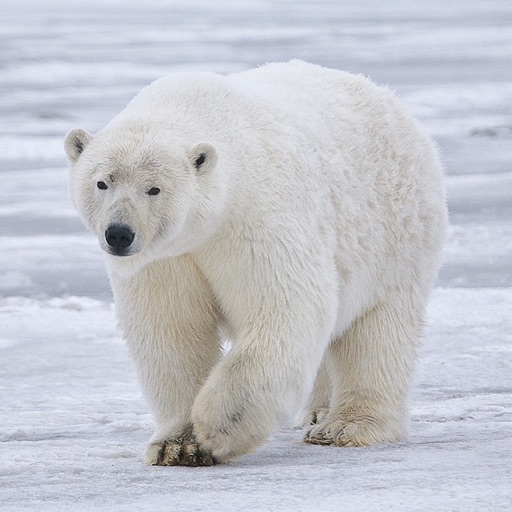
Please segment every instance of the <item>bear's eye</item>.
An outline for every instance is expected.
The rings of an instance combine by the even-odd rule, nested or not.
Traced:
[[[102,190],[106,190],[108,188],[107,184],[103,181],[98,181],[97,184],[98,189]]]
[[[149,188],[148,195],[158,195],[160,192],[161,191],[160,188],[156,187]]]

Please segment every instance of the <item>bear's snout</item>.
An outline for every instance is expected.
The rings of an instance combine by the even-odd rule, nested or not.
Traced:
[[[120,256],[125,256],[129,254],[129,248],[135,238],[135,234],[128,226],[120,224],[110,224],[105,232],[105,238],[112,254]]]

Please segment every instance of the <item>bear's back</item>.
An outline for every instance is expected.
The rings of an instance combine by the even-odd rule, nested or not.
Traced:
[[[361,114],[381,108],[389,109],[389,103],[396,104],[393,94],[387,88],[378,86],[364,76],[328,68],[298,60],[282,63],[272,63],[240,73],[229,75],[226,78],[237,90],[261,99],[270,101],[278,107],[301,110],[305,108],[315,112],[320,112],[324,111],[328,114],[330,110],[342,108],[347,115],[352,111]]]
[[[230,117],[264,117],[270,112],[275,113],[277,118],[288,119],[288,124],[303,120],[306,126],[314,118],[321,118],[324,123],[342,117],[351,124],[364,122],[364,118],[374,118],[381,111],[389,111],[389,103],[394,101],[393,96],[387,89],[378,86],[365,77],[296,60],[284,63],[272,63],[253,69],[224,76],[210,72],[188,72],[172,73],[153,82],[139,92],[120,116],[141,118],[152,116],[152,123],[161,118],[164,123],[183,123],[187,125],[198,120],[227,122]]]

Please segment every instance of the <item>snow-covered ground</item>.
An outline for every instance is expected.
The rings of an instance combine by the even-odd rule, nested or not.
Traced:
[[[212,511],[512,511],[512,3],[504,0],[345,1],[269,0],[180,1],[10,0],[1,2],[0,35],[0,511],[142,511],[169,510]],[[412,417],[409,441],[400,444],[359,449],[338,449],[300,444],[301,431],[284,428],[257,452],[231,464],[209,468],[149,468],[139,462],[153,425],[114,319],[111,295],[97,242],[85,232],[68,199],[66,164],[60,140],[72,126],[96,131],[147,82],[170,71],[187,68],[231,72],[272,60],[286,60],[294,57],[366,74],[396,90],[439,142],[447,168],[451,225],[444,263],[429,309],[429,324],[422,342],[415,389],[411,398]]]

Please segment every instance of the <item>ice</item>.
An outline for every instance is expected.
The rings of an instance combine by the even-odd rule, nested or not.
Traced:
[[[144,511],[165,510],[218,511],[475,511],[509,512],[512,504],[512,3],[498,0],[353,1],[343,0],[226,0],[222,2],[147,0],[84,0],[44,2],[21,0],[3,4],[0,32],[0,511]],[[164,468],[142,466],[141,457],[153,423],[115,320],[114,307],[98,243],[83,227],[69,198],[63,136],[72,127],[97,131],[144,85],[171,70],[198,69],[229,73],[269,61],[298,58],[367,75],[394,88],[439,144],[446,170],[451,222],[442,269],[429,306],[428,325],[421,343],[415,388],[412,394],[410,439],[399,444],[357,449],[338,449],[301,444],[301,431],[285,427],[253,454],[230,464],[209,468]]]

